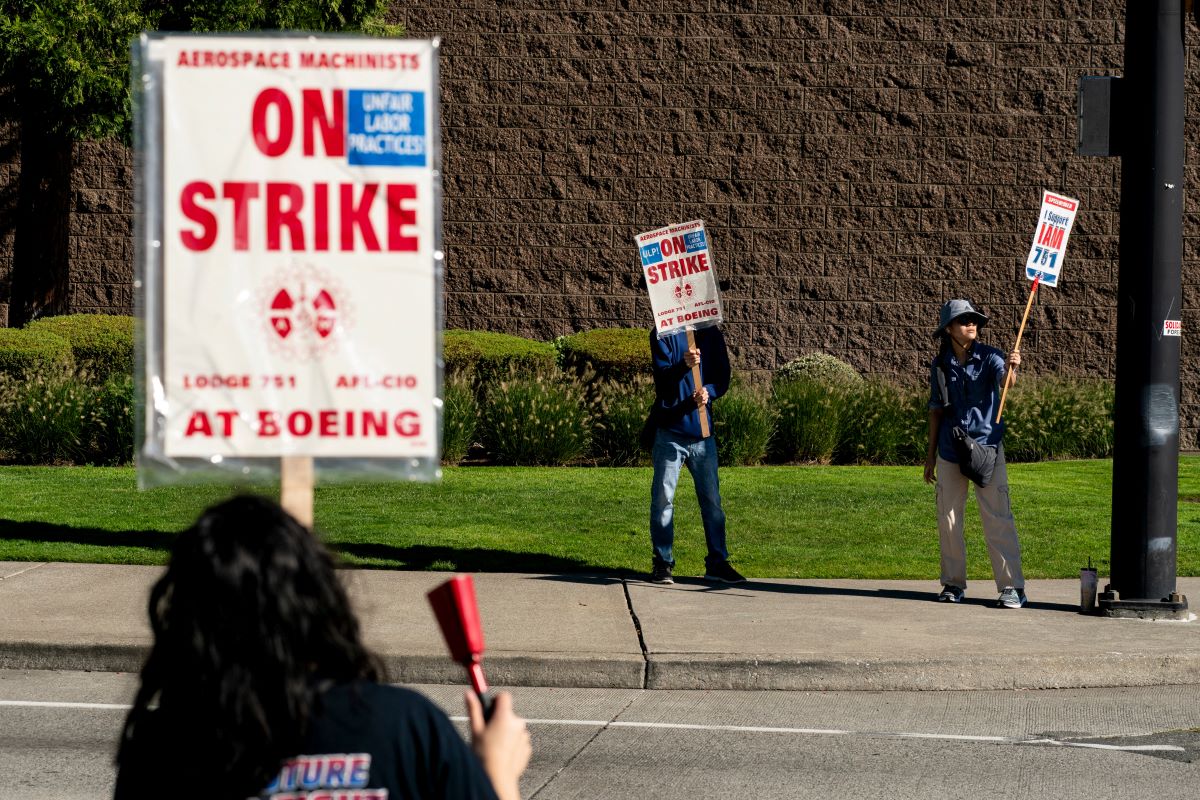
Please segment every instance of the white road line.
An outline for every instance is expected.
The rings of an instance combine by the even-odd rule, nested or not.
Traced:
[[[1111,745],[1095,743],[1074,742],[1045,738],[942,734],[910,732],[854,731],[839,729],[720,725],[623,721],[547,719],[526,719],[528,725],[560,725],[617,728],[644,728],[725,732],[837,736],[856,736],[866,738],[890,738],[993,743],[1021,745],[1038,744],[1060,746],[1093,748],[1120,751],[1160,751],[1183,752],[1183,747],[1171,745]],[[451,716],[455,722],[467,722],[466,716]]]
[[[1074,742],[1045,738],[942,734],[910,732],[860,731],[833,729],[787,727],[720,725],[654,722],[526,718],[527,725],[578,726],[608,728],[629,728],[747,733],[836,736],[856,736],[866,738],[890,738],[969,742],[980,742],[1022,745],[1047,745],[1138,752],[1183,752],[1183,747],[1172,745],[1113,745],[1091,742]],[[9,707],[128,711],[132,707],[128,704],[117,704],[15,700],[0,700],[0,707]],[[451,715],[454,722],[467,722],[467,716]]]
[[[92,709],[129,711],[132,706],[128,704],[116,704],[94,703],[35,701],[13,700],[0,700],[0,707],[58,708],[63,709],[78,709],[83,710]]]
[[[39,568],[45,566],[47,562],[38,562],[40,563],[35,563],[25,568],[6,575],[0,576],[0,581],[13,578]]]

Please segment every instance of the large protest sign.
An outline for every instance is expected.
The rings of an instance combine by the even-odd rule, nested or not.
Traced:
[[[635,236],[656,326],[660,337],[685,329],[694,329],[718,324],[724,321],[718,283],[713,266],[703,222],[697,220],[668,226]]]
[[[723,316],[718,283],[713,266],[703,221],[694,221],[671,225],[635,236],[659,339],[686,330],[689,349],[695,347],[693,330],[722,323]],[[706,439],[710,434],[708,415],[702,412],[699,417],[701,433]],[[693,385],[699,388],[702,384],[700,367],[692,366]]]
[[[1033,242],[1025,264],[1026,277],[1033,281],[1013,350],[1019,351],[1024,329],[1039,285],[1057,287],[1069,237],[1079,206],[1078,200],[1044,190]],[[1012,370],[1006,372],[995,422],[1000,422],[1012,376]]]
[[[436,68],[437,42],[317,36],[145,35],[136,54],[135,74],[144,88],[138,104],[139,220],[139,309],[145,324],[143,372],[147,414],[140,432],[139,465],[179,474],[213,465],[248,472],[264,458],[298,456],[343,460],[336,469],[359,467],[436,478],[440,427],[440,200]]]
[[[1026,277],[1031,280],[1039,280],[1042,286],[1056,287],[1061,271],[1068,240],[1079,206],[1079,200],[1044,191],[1033,242],[1026,261]]]

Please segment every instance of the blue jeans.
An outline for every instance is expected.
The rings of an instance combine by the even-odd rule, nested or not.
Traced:
[[[674,565],[673,550],[674,531],[673,516],[673,502],[682,465],[686,465],[692,476],[700,508],[708,551],[705,564],[727,561],[725,521],[719,490],[717,449],[714,437],[699,440],[658,429],[652,453],[654,471],[651,494],[650,531],[654,555],[669,564]]]

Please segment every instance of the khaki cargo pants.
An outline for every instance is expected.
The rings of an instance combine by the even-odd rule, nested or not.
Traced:
[[[1007,587],[1024,588],[1020,547],[1011,508],[1003,446],[998,452],[993,481],[985,488],[975,487],[976,498],[980,511],[983,531],[998,592]],[[967,563],[963,518],[970,481],[961,473],[958,464],[949,462],[938,456],[936,463],[936,492],[941,558],[941,584],[967,589],[966,573]]]

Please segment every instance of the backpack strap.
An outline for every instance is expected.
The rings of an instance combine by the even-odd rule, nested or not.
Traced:
[[[941,356],[936,359],[937,369],[938,381],[943,401],[943,408],[950,408],[951,404],[949,398],[947,384],[947,378]]]

